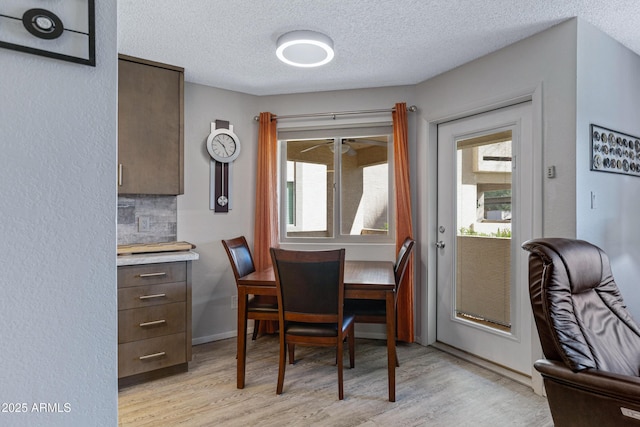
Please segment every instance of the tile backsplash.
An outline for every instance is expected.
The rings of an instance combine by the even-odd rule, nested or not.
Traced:
[[[177,232],[177,196],[131,195],[118,197],[117,244],[152,243],[176,241]]]

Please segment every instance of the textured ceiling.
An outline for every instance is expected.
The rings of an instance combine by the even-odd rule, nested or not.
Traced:
[[[581,17],[640,55],[640,2],[636,0],[118,0],[118,48],[121,53],[184,67],[186,81],[256,95],[277,94],[415,84],[527,37],[575,16]],[[321,68],[303,69],[282,64],[275,56],[276,39],[283,33],[302,29],[322,32],[333,38],[336,55],[331,63]]]

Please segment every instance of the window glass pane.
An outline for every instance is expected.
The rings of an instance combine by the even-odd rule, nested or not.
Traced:
[[[286,208],[287,220],[287,224],[291,225],[295,225],[295,183],[292,179],[291,181],[287,181],[287,189],[286,196],[287,200],[286,202],[287,210]],[[294,169],[292,165],[291,169]]]
[[[511,217],[511,188],[508,189],[483,191],[480,196],[479,200],[479,204],[484,207],[483,212],[483,219],[489,221],[510,221]]]
[[[328,137],[295,137],[281,141],[280,213],[281,235],[283,239],[305,238],[310,239],[321,238],[339,241],[361,240],[387,242],[394,233],[388,230],[392,213],[389,200],[392,190],[389,185],[392,168],[389,164],[392,153],[391,135],[376,133],[377,129],[359,129],[365,136],[356,136],[354,128],[346,137],[335,135],[336,129],[328,129]],[[366,237],[362,235],[379,235]]]
[[[340,138],[341,146],[341,235],[379,234],[387,235],[389,222],[388,213],[389,187],[388,150],[388,136],[372,136],[370,137],[348,138]]]
[[[333,193],[334,171],[333,140],[300,140],[298,141],[286,141],[285,146],[287,155],[286,172],[286,190],[285,194],[286,218],[286,229],[287,237],[333,237]]]
[[[512,150],[511,131],[486,135],[457,142],[457,223],[459,228],[457,233],[456,282],[456,316],[487,327],[509,332],[511,327],[510,315],[511,281],[510,259],[511,243],[511,209],[512,179],[511,170]]]

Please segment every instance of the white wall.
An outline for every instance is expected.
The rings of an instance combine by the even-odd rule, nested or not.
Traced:
[[[261,111],[269,111],[277,115],[286,115],[325,112],[389,109],[394,107],[396,102],[406,102],[407,107],[415,104],[415,86],[391,87],[354,90],[333,91],[314,93],[268,96],[259,98]],[[338,116],[334,119],[330,118],[292,119],[279,121],[278,130],[306,129],[316,127],[346,127],[357,124],[367,123],[373,126],[383,123],[389,126],[392,122],[391,114],[371,114],[373,115]],[[341,247],[346,247],[346,259],[361,259],[395,261],[396,250],[395,243],[387,244],[336,244],[323,247],[327,249]],[[417,200],[416,183],[416,140],[415,125],[418,113],[407,112],[408,140],[410,159],[412,201]],[[383,325],[365,324],[356,324],[356,336],[361,337],[382,339],[386,336]],[[320,245],[287,243],[282,245],[283,248],[302,250],[311,250],[318,249]],[[418,303],[414,309],[418,317],[421,307]],[[417,220],[413,214],[414,228]]]
[[[236,336],[237,324],[236,311],[231,309],[231,297],[237,293],[231,268],[220,240],[245,235],[252,248],[253,242],[258,123],[253,118],[264,110],[279,115],[318,112],[392,108],[396,102],[414,103],[412,87],[399,87],[260,97],[189,83],[185,83],[185,194],[178,197],[178,239],[194,243],[201,258],[193,264],[193,342],[197,344],[213,340]],[[242,143],[241,154],[233,165],[233,209],[228,213],[214,213],[209,210],[209,158],[205,146],[211,122],[216,119],[229,120]],[[347,259],[372,259],[395,260],[395,246],[391,245],[347,245]],[[353,118],[326,122],[315,119],[310,121],[283,121],[278,128],[301,127],[353,123]],[[414,130],[415,116],[409,113],[409,135],[411,151],[414,152],[415,134]],[[391,115],[360,118],[357,121],[391,122]],[[313,249],[313,245],[302,245],[299,249]]]
[[[415,104],[415,86],[399,86],[379,88],[335,91],[269,96],[259,97],[259,103],[260,111],[268,111],[281,116],[312,113],[386,109],[394,108],[396,102],[406,102],[407,107]],[[348,127],[365,123],[372,126],[383,124],[392,125],[391,113],[379,114],[348,116],[338,116],[334,119],[320,117],[296,119],[284,119],[278,123],[278,129],[283,131],[323,127],[332,128]],[[337,246],[346,247],[346,259],[363,259],[395,261],[395,243],[371,245],[343,244]],[[417,196],[415,179],[416,163],[416,140],[415,125],[418,114],[409,112],[407,116],[408,122],[408,140],[410,159],[412,193],[415,201]],[[292,248],[307,250],[318,248],[318,245],[286,243],[281,246],[285,248]],[[415,225],[416,219],[414,214],[413,222]]]
[[[534,144],[542,144],[543,156],[539,166],[556,165],[557,177],[534,183],[535,188],[542,189],[542,202],[541,235],[575,237],[575,130],[576,20],[571,20],[536,35],[417,85],[418,104],[421,108],[421,122],[418,126],[417,146],[418,150],[418,233],[423,268],[419,272],[419,303],[426,308],[426,317],[418,320],[423,342],[435,341],[435,315],[436,305],[435,282],[435,257],[434,244],[436,240],[435,196],[436,192],[435,174],[437,150],[436,123],[503,106],[533,92],[534,130]]]
[[[637,200],[600,189],[610,188],[607,184],[595,185],[602,179],[625,180],[625,188],[633,188],[636,178],[608,177],[588,172],[588,123],[592,121],[633,134],[640,134],[637,108],[632,105],[639,98],[637,57],[588,24],[572,19],[520,42],[417,85],[411,86],[258,97],[187,83],[185,100],[185,195],[178,198],[178,239],[195,242],[202,258],[194,264],[194,343],[235,335],[235,311],[230,309],[230,299],[236,292],[232,274],[219,240],[243,234],[253,243],[253,221],[257,127],[253,117],[263,110],[279,115],[388,108],[401,101],[418,105],[419,113],[409,115],[409,133],[414,204],[414,225],[419,244],[417,248],[416,315],[417,339],[425,344],[434,338],[434,323],[429,321],[429,313],[435,313],[433,246],[435,239],[435,147],[435,123],[507,104],[513,100],[534,96],[534,137],[542,152],[538,164],[540,177],[546,166],[556,166],[556,179],[542,178],[534,184],[541,196],[543,214],[538,228],[541,236],[580,237],[594,239],[612,252],[616,279],[629,283],[637,276],[638,232],[623,233],[632,228]],[[229,119],[243,142],[242,153],[234,165],[234,209],[228,214],[214,214],[208,210],[208,157],[204,145],[213,119]],[[394,248],[390,245],[363,246],[348,245],[347,258],[393,259]],[[313,126],[340,126],[353,123],[353,118],[283,120],[278,128],[288,130]],[[587,193],[583,187],[597,188],[600,195],[598,212],[585,210]],[[622,223],[611,221],[620,212],[628,212]],[[372,116],[364,119],[374,123],[391,119]],[[621,63],[619,67],[602,67],[603,57],[610,63]],[[616,90],[609,100],[602,102],[608,90]],[[614,89],[622,75],[625,86]],[[624,106],[619,110],[612,107],[616,103]],[[300,245],[300,249],[311,249],[310,245]],[[576,111],[576,97],[580,116]]]
[[[256,147],[258,126],[253,118],[258,112],[255,108],[257,97],[186,82],[185,87],[185,168],[184,195],[178,196],[178,240],[188,241],[196,245],[195,251],[199,253],[200,259],[194,262],[192,267],[193,289],[193,342],[199,343],[236,336],[237,324],[236,311],[231,309],[231,295],[237,295],[234,277],[227,257],[220,240],[245,235],[253,248],[253,225],[255,198]],[[206,149],[206,140],[210,132],[211,122],[217,120],[229,120],[241,142],[241,153],[232,166],[232,210],[228,213],[215,213],[209,209],[209,173],[210,157]]]
[[[43,425],[51,426],[112,425],[117,424],[117,394],[116,217],[117,61],[116,34],[116,2],[96,2],[97,67],[91,67],[0,48],[0,146],[2,150],[0,157],[0,211],[3,219],[0,223],[2,274],[0,278],[0,334],[3,340],[0,403],[27,403],[27,413],[0,413],[0,425],[24,426]],[[64,412],[32,413],[33,403],[47,403]]]
[[[590,171],[590,124],[594,124],[635,136],[640,138],[640,57],[586,22],[578,21],[578,77],[577,81],[576,162],[577,189],[576,200],[577,237],[588,241],[601,247],[610,257],[614,277],[630,310],[636,319],[640,320],[640,289],[637,284],[640,273],[640,229],[638,222],[640,207],[640,177]],[[591,191],[596,194],[596,209],[591,209]]]

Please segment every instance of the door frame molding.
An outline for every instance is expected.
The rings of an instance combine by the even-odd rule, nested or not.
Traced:
[[[418,155],[426,161],[426,166],[418,178],[420,195],[426,195],[419,209],[423,211],[422,217],[427,219],[420,231],[420,250],[425,267],[420,271],[418,281],[423,287],[419,293],[421,297],[420,329],[421,333],[419,342],[425,345],[433,345],[436,341],[437,304],[436,253],[435,244],[437,236],[437,125],[442,123],[506,107],[531,100],[533,157],[532,162],[533,174],[532,187],[534,219],[532,226],[534,236],[543,236],[543,107],[542,102],[543,86],[541,81],[537,86],[521,88],[493,98],[483,99],[432,114],[423,114],[422,119],[426,137],[426,144],[418,144]],[[537,360],[543,356],[535,324],[532,320],[531,325],[531,347],[532,355],[531,360]],[[543,394],[542,377],[532,368],[531,386],[536,394]]]

